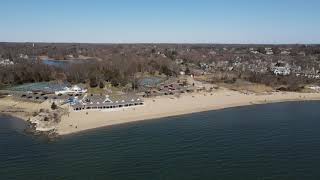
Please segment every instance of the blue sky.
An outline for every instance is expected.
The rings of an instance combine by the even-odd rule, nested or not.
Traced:
[[[0,41],[45,42],[74,42],[107,43],[214,43],[320,43],[320,0],[315,0],[0,0]]]

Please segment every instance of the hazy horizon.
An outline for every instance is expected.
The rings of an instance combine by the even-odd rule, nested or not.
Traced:
[[[320,15],[320,2],[316,0],[310,0],[306,3],[301,0],[271,0],[266,2],[246,0],[211,0],[194,1],[171,0],[156,1],[141,0],[133,1],[125,0],[117,1],[113,0],[107,1],[98,0],[88,1],[83,0],[55,1],[48,1],[32,0],[26,1],[10,0],[2,0],[0,4],[2,8],[0,15],[1,26],[0,33],[0,42],[31,42],[54,43],[88,43],[111,44],[229,44],[320,44],[320,25],[319,21]]]
[[[195,42],[193,43],[184,43],[176,42],[172,43],[160,42],[124,42],[126,43],[108,42],[58,42],[60,41],[54,42],[49,42],[42,41],[44,42],[36,41],[0,41],[0,43],[19,43],[24,44],[22,43],[29,44],[54,44],[88,44],[115,45],[124,45],[129,44],[127,45],[135,44],[140,45],[149,44],[153,45],[152,44],[158,45],[156,44],[163,45],[258,45],[256,46],[261,45],[320,45],[320,43],[272,43],[274,44],[270,43],[200,43]]]

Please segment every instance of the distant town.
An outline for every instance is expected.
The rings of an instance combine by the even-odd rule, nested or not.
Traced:
[[[283,86],[290,88],[301,88],[296,86],[313,83],[317,83],[320,76],[320,45],[224,45],[220,44],[216,45],[212,44],[195,45],[173,44],[59,44],[37,43],[0,43],[0,86],[15,85],[26,83],[57,81],[69,82],[73,84],[86,83],[92,87],[104,87],[108,81],[115,87],[138,89],[136,81],[145,76],[162,76],[167,78],[182,75],[192,75],[196,77],[201,76],[206,81],[231,83],[238,79],[241,79],[252,82],[265,84],[272,87]],[[292,79],[298,80],[299,83],[292,84]]]

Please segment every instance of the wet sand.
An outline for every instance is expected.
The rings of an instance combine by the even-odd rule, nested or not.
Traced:
[[[295,101],[320,100],[320,93],[306,93],[284,92],[275,92],[267,94],[246,94],[230,90],[225,89],[210,93],[196,93],[183,95],[178,98],[173,96],[171,97],[167,96],[145,99],[145,105],[141,106],[133,107],[110,112],[102,111],[85,110],[80,112],[76,112],[71,109],[69,115],[63,116],[61,121],[57,127],[57,132],[61,135],[63,135],[80,132],[86,130],[107,126],[124,123],[174,116],[199,112],[222,109],[231,107],[235,107],[248,105],[272,103],[278,102]]]

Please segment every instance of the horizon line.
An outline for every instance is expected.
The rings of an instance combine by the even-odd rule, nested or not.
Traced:
[[[224,43],[214,42],[210,43],[200,42],[73,42],[53,41],[49,42],[51,41],[0,41],[0,44],[7,43],[22,43],[29,44],[27,43],[46,44],[99,44],[104,45],[102,44],[111,45],[131,45],[136,44],[141,45],[146,44],[150,44],[177,45],[320,45],[320,41],[319,43],[273,43]]]

